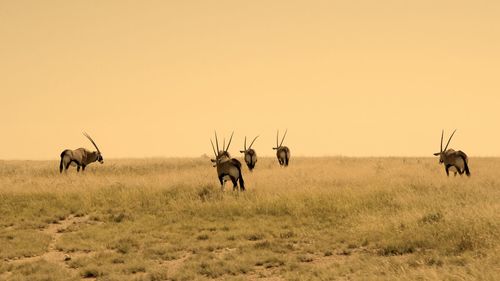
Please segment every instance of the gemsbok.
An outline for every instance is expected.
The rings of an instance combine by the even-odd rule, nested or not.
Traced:
[[[88,134],[84,132],[84,136],[90,140],[97,150],[92,152],[84,148],[79,148],[75,150],[66,149],[61,153],[60,157],[61,159],[59,168],[61,174],[65,170],[67,171],[70,165],[77,166],[77,172],[79,172],[82,167],[82,172],[85,170],[86,166],[92,163],[97,161],[103,164],[103,158],[101,153],[95,142],[93,140]]]
[[[233,190],[236,190],[238,186],[238,181],[241,192],[245,190],[243,176],[241,170],[241,166],[242,166],[240,161],[231,157],[228,151],[234,132],[232,134],[227,147],[223,146],[223,150],[219,150],[217,135],[215,131],[215,138],[217,150],[215,148],[212,140],[210,139],[211,144],[215,155],[215,159],[210,159],[214,164],[217,170],[217,174],[221,185],[221,190],[224,191],[224,187],[225,183],[228,179],[232,181],[233,185]],[[225,140],[224,143],[225,146]]]
[[[277,150],[277,154],[276,154],[280,165],[285,167],[288,166],[290,158],[290,149],[286,146],[282,145],[287,133],[287,129],[284,134],[281,142],[278,146],[279,133],[279,129],[277,132],[276,143],[276,147],[273,147],[274,150]]]
[[[256,164],[257,160],[257,155],[254,149],[252,149],[252,146],[255,141],[258,137],[259,136],[255,137],[248,148],[246,146],[246,137],[245,135],[244,146],[244,150],[240,150],[240,153],[244,153],[244,159],[250,171],[252,171],[254,168]]]
[[[470,173],[468,165],[468,158],[466,154],[462,151],[456,151],[452,149],[447,149],[450,142],[452,138],[456,131],[456,130],[452,133],[443,151],[443,143],[444,131],[443,129],[441,139],[440,152],[434,154],[435,156],[439,156],[439,163],[444,165],[447,176],[449,176],[449,170],[453,171],[455,176],[456,176],[458,172],[461,176],[465,172],[466,176],[470,176]]]

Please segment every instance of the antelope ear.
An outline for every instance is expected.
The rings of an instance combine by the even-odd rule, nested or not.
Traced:
[[[216,160],[212,159],[210,159],[212,163],[213,161],[215,164]]]
[[[271,148],[274,150],[277,150],[277,148],[275,147]]]
[[[436,156],[440,155],[440,153],[435,153],[432,155]]]
[[[240,153],[244,153],[245,151],[244,150],[240,150]]]

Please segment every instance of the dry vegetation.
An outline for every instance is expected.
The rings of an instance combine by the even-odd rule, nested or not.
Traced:
[[[437,164],[437,159],[393,158],[340,158],[294,158],[287,169],[279,168],[276,159],[260,159],[254,174],[244,170],[247,192],[233,192],[228,183],[225,193],[220,192],[215,170],[207,159],[160,159],[107,161],[104,165],[92,164],[83,176],[72,169],[66,176],[59,175],[57,161],[37,162],[0,161],[0,280],[79,280],[83,278],[102,280],[337,280],[499,280],[500,274],[500,159],[471,159],[472,178],[446,178],[443,167]]]

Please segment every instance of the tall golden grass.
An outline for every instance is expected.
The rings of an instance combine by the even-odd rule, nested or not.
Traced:
[[[0,277],[15,280],[51,280],[76,280],[86,277],[108,280],[265,280],[331,280],[335,279],[380,280],[498,280],[500,276],[500,182],[499,176],[500,158],[475,158],[470,161],[472,177],[447,177],[435,158],[293,158],[288,168],[279,167],[276,159],[260,158],[254,173],[243,170],[247,192],[233,192],[230,183],[221,193],[215,170],[207,159],[157,159],[109,160],[104,165],[92,164],[82,175],[73,170],[60,176],[57,161],[0,161],[0,245],[0,260]],[[35,257],[43,255],[52,239],[41,231],[49,225],[75,216],[86,217],[85,222],[72,225],[57,237],[56,249],[72,257],[68,262]]]

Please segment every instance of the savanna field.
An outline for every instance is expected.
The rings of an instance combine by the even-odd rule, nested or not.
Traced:
[[[289,168],[280,168],[275,158],[260,158],[253,174],[244,166],[245,192],[232,191],[230,182],[221,193],[215,170],[208,159],[162,159],[106,160],[105,165],[91,164],[83,174],[71,168],[67,175],[59,175],[58,161],[0,161],[0,280],[315,280],[500,280],[500,158],[470,158],[471,177],[447,177],[437,158],[292,158]]]

